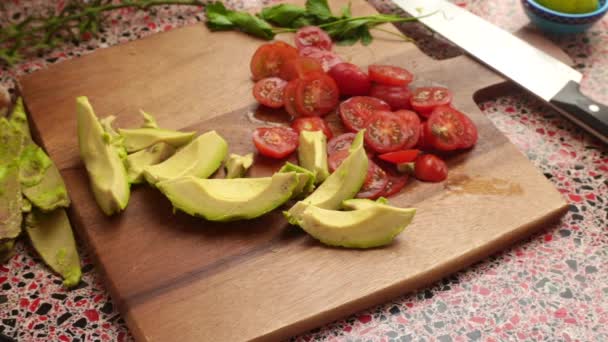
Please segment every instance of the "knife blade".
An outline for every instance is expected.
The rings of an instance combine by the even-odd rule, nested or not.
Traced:
[[[603,141],[608,144],[608,107],[583,95],[580,90],[581,73],[508,32],[494,25],[459,6],[444,0],[392,0],[401,8],[412,15],[422,16],[419,21],[463,49],[468,53],[545,101],[562,114]]]

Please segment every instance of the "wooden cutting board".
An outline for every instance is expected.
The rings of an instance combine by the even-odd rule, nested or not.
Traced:
[[[371,46],[335,47],[345,59],[362,66],[372,63],[391,63],[410,69],[420,81],[444,84],[455,92],[454,106],[470,114],[480,130],[479,143],[472,151],[449,157],[450,174],[447,181],[437,184],[413,182],[390,201],[398,206],[419,208],[412,225],[388,247],[364,251],[326,248],[295,227],[289,227],[278,211],[253,221],[217,224],[173,212],[169,202],[154,189],[144,186],[135,187],[127,210],[119,216],[105,217],[94,202],[77,149],[75,96],[88,95],[99,116],[116,115],[119,128],[140,125],[139,108],[155,114],[162,127],[203,132],[215,128],[228,140],[231,152],[242,153],[252,151],[251,128],[265,124],[260,119],[281,121],[281,114],[257,112],[248,68],[250,57],[261,41],[236,32],[210,33],[201,23],[92,53],[84,57],[67,61],[19,79],[37,137],[61,169],[73,201],[70,216],[105,277],[107,286],[135,337],[142,341],[226,341],[285,338],[429,284],[523,238],[565,213],[566,203],[544,176],[481,114],[472,97],[480,90],[504,80],[467,56],[437,62],[421,53],[415,45],[380,36]],[[250,176],[268,175],[283,163],[258,158]],[[354,1],[354,15],[372,14],[376,11],[363,1]],[[331,1],[336,9],[347,1]],[[291,35],[279,37],[291,43]]]

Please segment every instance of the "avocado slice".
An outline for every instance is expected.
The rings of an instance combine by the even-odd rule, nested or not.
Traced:
[[[11,124],[17,129],[22,132],[23,136],[31,139],[31,134],[27,117],[24,105],[23,100],[20,96],[16,101],[12,113],[11,111],[10,120]]]
[[[15,239],[11,239],[0,242],[0,264],[4,264],[5,263],[14,255],[14,251]]]
[[[301,197],[310,193],[314,190],[315,186],[315,178],[314,173],[300,166],[287,162],[278,172],[296,172],[298,179],[298,184],[293,192],[292,198],[297,198]]]
[[[345,200],[342,204],[342,208],[348,210],[354,210],[363,209],[374,206],[378,204],[384,204],[389,205],[388,199],[384,198],[385,197],[381,197],[376,200],[357,198]]]
[[[79,283],[81,276],[80,260],[78,254],[74,237],[70,223],[66,214],[65,209],[59,208],[47,213],[41,211],[34,208],[32,212],[28,214],[26,219],[25,230],[31,241],[33,246],[44,261],[51,269],[61,275],[64,279],[63,286],[72,287]]]
[[[144,120],[144,122],[141,127],[142,128],[157,128],[159,127],[156,120],[153,116],[146,112],[142,110],[140,110],[140,114],[141,114]]]
[[[409,225],[415,215],[416,209],[410,208],[404,209],[382,204],[376,204],[363,209],[348,211],[329,210],[303,203],[302,214],[297,220],[297,224],[311,236],[327,245],[352,248],[369,248],[382,246],[388,244]]]
[[[356,136],[349,150],[349,155],[337,169],[310,195],[301,202],[322,208],[335,210],[340,208],[344,200],[353,198],[357,194],[364,182],[367,174],[368,164],[368,158],[363,146],[363,138],[364,130],[361,130]],[[296,204],[288,211],[283,213],[291,224],[295,224],[301,212],[299,211],[304,207]]]
[[[154,165],[164,161],[175,153],[176,149],[167,143],[159,142],[145,149],[128,155],[126,161],[126,165],[129,182],[132,184],[138,184],[144,181],[143,171],[146,166],[150,165]]]
[[[229,155],[225,164],[226,174],[225,178],[229,179],[236,178],[240,178],[244,176],[248,169],[252,166],[253,162],[253,154],[249,153],[248,155],[242,156],[235,154],[231,154]]]
[[[130,195],[130,190],[126,171],[119,151],[113,143],[116,142],[102,126],[96,116],[86,96],[76,98],[77,110],[77,119],[80,154],[88,173],[91,187],[95,198],[102,211],[108,216],[121,211],[127,206]]]
[[[184,132],[158,128],[142,127],[144,128],[126,129],[119,129],[119,133],[124,137],[124,145],[128,153],[130,153],[138,151],[153,145],[159,142],[164,142],[176,148],[180,147],[191,142],[197,132]]]
[[[21,185],[19,179],[19,164],[23,141],[23,136],[21,131],[16,128],[5,118],[0,118],[0,240],[16,238],[21,233],[22,214],[21,210],[22,206],[22,202]]]
[[[148,183],[153,185],[161,181],[192,175],[191,176],[206,178],[213,174],[220,166],[227,153],[227,144],[225,140],[213,130],[200,136],[179,150],[172,156],[163,162],[158,164],[144,167],[144,176]]]
[[[299,140],[298,155],[300,166],[313,172],[315,176],[315,183],[322,183],[329,175],[327,157],[327,143],[325,134],[321,131],[305,131],[300,132]]]
[[[127,152],[124,143],[124,138],[118,133],[114,129],[112,125],[116,117],[112,115],[106,117],[98,120],[104,131],[104,137],[111,146],[117,151],[119,156],[121,160],[125,161],[127,156]]]
[[[164,181],[157,184],[158,189],[170,200],[174,207],[191,215],[200,216],[210,221],[229,221],[243,219],[253,219],[273,210],[288,200],[298,183],[298,179],[295,172],[275,173],[272,177],[256,178],[214,179],[203,179],[190,176]]]

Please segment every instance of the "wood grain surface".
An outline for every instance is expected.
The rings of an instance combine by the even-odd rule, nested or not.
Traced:
[[[290,336],[429,284],[525,237],[563,214],[567,204],[542,174],[481,114],[472,98],[477,91],[505,80],[466,56],[437,62],[421,53],[416,46],[380,35],[371,46],[336,47],[337,52],[349,61],[363,66],[373,63],[390,63],[406,67],[416,75],[419,83],[440,83],[455,91],[455,106],[469,114],[479,128],[479,143],[473,150],[447,158],[451,170],[448,180],[439,184],[413,182],[391,200],[394,205],[419,208],[412,225],[390,246],[366,251],[326,248],[295,227],[289,227],[278,211],[252,221],[217,224],[173,212],[170,204],[157,190],[144,186],[134,187],[129,205],[123,214],[106,218],[95,204],[77,149],[75,96],[87,95],[99,116],[116,115],[118,127],[132,127],[140,124],[139,108],[155,114],[161,127],[203,131],[215,128],[229,143],[231,152],[242,153],[253,151],[250,135],[253,127],[264,125],[263,120],[286,121],[280,113],[258,112],[251,93],[249,59],[261,41],[235,32],[210,33],[203,25],[194,25],[96,52],[20,78],[20,86],[38,138],[63,172],[73,203],[69,214],[104,275],[109,289],[135,337],[142,341],[204,341],[273,340]],[[268,175],[283,164],[258,157],[250,176]],[[352,2],[355,15],[374,13],[374,9],[361,0]],[[331,1],[336,9],[347,1]],[[333,113],[333,129],[340,129]],[[279,38],[291,42],[293,37],[286,35]]]

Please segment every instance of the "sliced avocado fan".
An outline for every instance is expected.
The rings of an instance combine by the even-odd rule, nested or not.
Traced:
[[[196,134],[196,132],[184,132],[158,128],[141,127],[143,128],[127,129],[119,129],[119,133],[124,137],[124,144],[127,151],[129,153],[135,152],[146,148],[160,142],[164,142],[176,148],[180,147],[190,142]]]
[[[126,160],[126,164],[129,182],[132,184],[138,184],[144,181],[143,171],[146,166],[158,164],[158,163],[162,162],[174,154],[176,150],[173,146],[163,142],[159,142],[147,148],[128,155]]]

